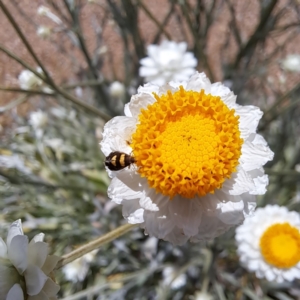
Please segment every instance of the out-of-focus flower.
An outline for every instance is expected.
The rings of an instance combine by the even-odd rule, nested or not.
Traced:
[[[52,20],[54,22],[60,25],[62,24],[62,23],[61,19],[51,12],[51,10],[47,7],[42,5],[40,6],[39,6],[37,11],[38,15],[43,16],[45,16]]]
[[[187,44],[184,42],[178,43],[171,41],[164,41],[159,45],[148,45],[147,50],[148,57],[141,59],[140,62],[141,66],[139,70],[140,77],[145,77],[145,81],[155,84],[161,85],[165,84],[170,81],[183,81],[187,80],[195,72],[195,68],[197,65],[197,60],[191,52],[186,52],[187,48]]]
[[[283,282],[284,281],[292,281],[296,278],[300,279],[300,218],[298,212],[289,212],[286,207],[280,207],[277,205],[267,205],[266,207],[257,209],[253,217],[246,219],[244,223],[236,229],[236,239],[241,263],[250,271],[254,272],[258,278],[265,278],[269,281]]]
[[[124,84],[123,84],[118,81],[116,81],[112,83],[109,88],[109,93],[111,97],[116,98],[123,98],[125,95],[125,88]]]
[[[170,286],[171,289],[175,290],[180,288],[186,284],[187,278],[185,273],[177,274],[178,270],[170,266],[168,266],[163,269],[163,285],[166,286]]]
[[[124,105],[125,95],[126,89],[125,91],[125,86],[121,83],[117,81],[116,81],[112,83],[109,88],[109,93],[111,97],[110,105],[112,110],[115,112],[121,113],[123,109]]]
[[[62,270],[65,275],[66,279],[73,282],[82,281],[84,280],[88,272],[90,264],[94,259],[96,254],[98,251],[98,249],[86,254],[63,267]]]
[[[56,138],[52,138],[54,139],[49,139],[45,140],[45,144],[50,147],[54,151],[56,156],[58,160],[63,160],[64,156],[64,154],[70,154],[74,153],[75,149],[70,145],[66,144],[62,139]]]
[[[16,169],[25,174],[32,174],[32,170],[25,166],[23,159],[18,155],[14,155],[16,154],[12,155],[0,155],[0,167],[2,168],[11,169]]]
[[[48,115],[45,113],[39,110],[40,111],[33,112],[30,114],[29,121],[30,125],[31,125],[36,129],[42,129],[46,127],[48,123]]]
[[[28,70],[23,70],[18,77],[19,84],[22,89],[28,90],[39,86],[42,85],[43,81],[32,72]],[[40,74],[41,69],[37,67],[37,70]]]
[[[300,55],[296,54],[290,54],[281,62],[282,68],[288,71],[299,73],[300,73]]]
[[[51,12],[51,10],[45,6],[42,5],[38,7],[37,11],[38,15],[45,16],[49,13]]]
[[[196,241],[212,239],[230,228],[243,222],[244,218],[254,211],[256,204],[256,195],[265,193],[268,180],[262,167],[265,163],[273,158],[273,153],[262,136],[255,133],[262,113],[256,106],[241,106],[236,103],[236,96],[226,87],[219,83],[211,84],[204,73],[197,73],[187,82],[178,83],[172,82],[161,87],[151,84],[138,88],[138,94],[132,97],[130,103],[125,106],[125,116],[115,117],[105,125],[101,147],[106,157],[115,150],[134,155],[135,166],[117,171],[108,170],[112,180],[108,190],[109,197],[116,203],[123,205],[123,214],[130,224],[139,224],[151,236],[167,240],[175,244],[183,244],[189,239]]]
[[[75,110],[68,110],[63,107],[56,107],[51,109],[51,114],[60,119],[68,119],[66,120],[72,121],[76,120],[77,114]]]
[[[97,51],[97,53],[99,56],[103,55],[108,52],[108,47],[104,45],[104,46],[99,47]]]
[[[143,252],[146,258],[150,260],[156,255],[157,251],[158,239],[155,237],[148,237],[148,238],[143,245]]]
[[[199,292],[196,292],[193,299],[196,300],[212,300],[214,299],[212,295],[205,292],[201,292],[203,291]]]
[[[44,39],[48,38],[51,34],[51,29],[49,27],[45,26],[41,26],[39,27],[38,27],[37,31],[37,35],[42,38]]]
[[[17,220],[11,224],[7,237],[6,244],[1,237],[0,240],[0,300],[21,300],[25,299],[30,300],[49,300],[56,299],[56,295],[59,290],[59,286],[49,277],[52,271],[56,265],[59,258],[52,255],[48,255],[48,248],[47,244],[43,242],[44,234],[38,234],[28,243],[28,237],[23,234],[21,220]]]

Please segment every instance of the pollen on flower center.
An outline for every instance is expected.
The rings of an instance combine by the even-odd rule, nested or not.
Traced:
[[[239,118],[233,109],[229,109],[219,97],[202,92],[187,91],[181,86],[177,92],[169,92],[161,96],[155,95],[156,102],[141,111],[136,130],[132,137],[132,147],[139,173],[148,180],[149,185],[159,192],[172,198],[177,195],[187,198],[192,198],[196,195],[203,196],[209,193],[213,193],[215,189],[221,188],[223,183],[236,169],[241,152],[242,141],[240,137],[239,124]]]
[[[294,227],[287,223],[281,224],[275,224],[271,226],[265,231],[260,240],[260,244],[261,252],[266,262],[279,268],[289,268],[295,266],[300,260],[300,234],[298,229]]]

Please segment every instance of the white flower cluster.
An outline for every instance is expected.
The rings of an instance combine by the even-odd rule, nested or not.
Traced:
[[[21,220],[17,220],[11,224],[7,237],[6,242],[0,237],[0,300],[52,300],[57,299],[56,295],[59,290],[59,286],[51,279],[51,273],[56,265],[59,258],[53,255],[48,255],[48,245],[43,242],[44,234],[37,234],[29,243],[28,237],[23,234]]]

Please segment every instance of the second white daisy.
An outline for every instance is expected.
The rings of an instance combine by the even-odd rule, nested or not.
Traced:
[[[238,251],[242,264],[250,271],[254,272],[258,278],[265,278],[269,281],[278,281],[276,282],[291,281],[300,277],[300,218],[298,213],[294,212],[289,212],[286,207],[280,207],[277,205],[269,205],[264,208],[257,209],[254,216],[245,220],[244,224],[238,227],[236,231],[236,239],[238,246]]]
[[[149,45],[147,48],[147,52],[148,56],[140,60],[141,68],[140,66],[139,73],[141,77],[145,77],[145,81],[161,85],[173,80],[180,81],[187,80],[195,72],[195,68],[197,65],[197,60],[194,56],[192,52],[187,52],[187,45],[185,42],[177,43],[173,41],[164,41],[159,45]]]

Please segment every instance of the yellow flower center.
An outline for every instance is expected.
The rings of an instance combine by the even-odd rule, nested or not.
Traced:
[[[170,197],[171,200],[176,194],[186,198],[192,198],[196,195],[203,196],[209,193],[214,193],[215,189],[221,188],[223,183],[236,169],[241,152],[242,141],[240,137],[239,124],[239,116],[235,115],[235,109],[229,109],[219,97],[202,92],[187,91],[181,86],[179,90],[173,93],[169,92],[161,96],[154,94],[156,102],[141,111],[136,130],[132,137],[132,147],[139,173],[148,180],[148,184],[158,192]]]
[[[299,229],[292,226],[288,223],[284,223],[282,224],[275,224],[271,226],[265,231],[260,240],[260,244],[261,252],[266,262],[270,264],[279,268],[290,268],[296,265],[300,260],[300,236]]]

